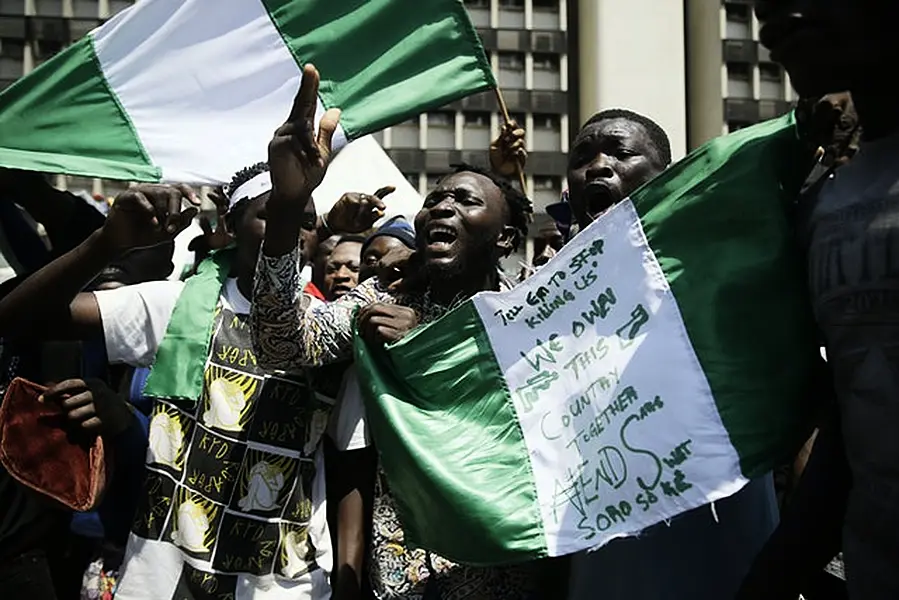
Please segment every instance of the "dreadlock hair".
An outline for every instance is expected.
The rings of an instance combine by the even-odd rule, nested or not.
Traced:
[[[265,162],[258,162],[258,163],[242,169],[233,175],[232,180],[223,188],[228,197],[242,185],[258,175],[269,171],[269,165]],[[235,227],[249,203],[245,200],[242,200],[230,208],[226,216],[226,223],[230,231],[235,231]]]
[[[514,227],[518,234],[512,242],[512,252],[517,251],[522,241],[527,238],[528,224],[533,220],[533,206],[531,200],[521,191],[514,187],[507,178],[476,166],[464,163],[450,165],[453,169],[452,174],[468,172],[483,176],[491,180],[500,190],[509,208],[510,214],[510,225]]]
[[[659,167],[664,169],[672,162],[672,153],[669,138],[663,129],[653,120],[642,115],[626,109],[608,109],[597,113],[587,120],[581,128],[579,134],[589,126],[606,120],[623,119],[639,125],[645,129],[658,155]]]

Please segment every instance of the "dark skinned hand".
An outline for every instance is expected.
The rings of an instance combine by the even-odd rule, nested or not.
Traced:
[[[234,235],[228,230],[225,216],[229,207],[227,196],[220,186],[209,193],[207,197],[215,204],[217,214],[215,228],[206,214],[200,217],[200,226],[204,234],[193,239],[187,248],[192,251],[206,253],[224,248],[234,242]]]
[[[489,150],[490,165],[493,171],[507,177],[516,175],[519,168],[523,169],[527,160],[527,153],[525,145],[525,130],[514,121],[502,125],[499,137],[491,143]]]
[[[423,292],[426,287],[426,280],[419,256],[415,251],[405,246],[401,246],[392,249],[380,259],[377,268],[377,273],[380,283],[391,291],[397,293],[407,293]]]
[[[71,425],[84,433],[110,436],[114,436],[126,430],[133,417],[131,410],[125,400],[109,388],[102,381],[95,379],[84,380],[80,379],[69,379],[51,386],[41,397],[39,401],[58,404],[66,414],[66,418]]]
[[[117,197],[101,230],[101,234],[110,247],[121,253],[137,248],[149,247],[173,240],[180,232],[187,228],[198,213],[199,200],[190,188],[184,185],[175,186],[144,184],[130,188]],[[182,211],[182,200],[188,200],[192,206]]]
[[[276,130],[269,146],[269,164],[273,188],[270,202],[297,203],[297,209],[302,210],[311,197],[312,193],[323,179],[332,154],[331,141],[339,122],[340,109],[328,109],[319,123],[319,132],[315,135],[315,116],[320,78],[314,65],[308,64],[303,67],[301,86],[286,122]]]
[[[383,199],[396,190],[395,186],[386,186],[377,190],[373,195],[364,193],[350,192],[343,194],[327,214],[327,224],[332,233],[337,234],[345,233],[352,234],[358,234],[370,230],[378,219],[383,216],[386,209]]]
[[[358,322],[360,334],[364,340],[370,344],[387,344],[397,342],[419,324],[419,316],[413,309],[393,304],[375,303],[360,309],[358,316]]]

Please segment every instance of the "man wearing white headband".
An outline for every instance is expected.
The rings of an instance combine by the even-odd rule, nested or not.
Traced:
[[[0,304],[0,319],[9,335],[102,338],[110,362],[152,368],[144,393],[155,401],[150,420],[145,489],[140,498],[117,588],[118,597],[134,599],[225,597],[324,599],[331,595],[332,548],[326,520],[324,474],[319,441],[326,428],[330,403],[312,391],[307,373],[291,377],[273,375],[258,366],[251,344],[248,316],[257,256],[266,229],[266,206],[272,187],[265,163],[241,170],[227,187],[229,206],[225,219],[235,244],[210,256],[188,281],[158,281],[93,293],[77,293],[109,263],[131,249],[169,242],[196,217],[196,208],[182,210],[182,201],[195,199],[188,189],[142,184],[123,193],[117,199],[103,227],[82,244],[26,280]],[[329,214],[333,230],[351,233],[369,229],[384,204],[355,197],[343,198]],[[314,242],[317,228],[327,232],[327,224],[311,209],[301,215],[305,241]]]

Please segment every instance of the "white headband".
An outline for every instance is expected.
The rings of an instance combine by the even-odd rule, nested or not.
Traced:
[[[248,181],[244,183],[231,193],[229,199],[229,210],[233,208],[236,203],[244,199],[255,199],[263,194],[272,190],[271,175],[266,171],[255,176]]]

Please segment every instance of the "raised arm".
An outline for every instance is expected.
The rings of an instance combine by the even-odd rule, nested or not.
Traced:
[[[196,209],[181,210],[183,197],[191,198],[189,190],[157,185],[146,185],[133,188],[119,196],[103,226],[75,248],[47,265],[21,283],[0,302],[0,335],[11,337],[28,336],[32,338],[84,338],[102,334],[102,325],[98,304],[93,294],[81,292],[108,263],[130,249],[149,246],[171,239],[187,226],[196,214]]]
[[[300,276],[300,238],[301,222],[307,203],[312,202],[312,193],[324,177],[331,154],[331,141],[339,121],[339,109],[328,110],[320,120],[317,135],[314,130],[319,76],[313,65],[305,65],[301,86],[287,121],[275,133],[269,145],[269,164],[273,187],[266,209],[266,232],[256,269],[251,314],[251,328],[257,360],[263,368],[295,372],[304,367],[337,361],[351,356],[353,315],[358,307],[379,300],[384,293],[373,284],[362,286],[339,301],[327,304],[317,303],[302,291],[306,283]],[[330,211],[329,220],[331,228],[347,231],[360,230],[355,225],[367,223],[370,227],[374,210],[384,210],[378,195],[353,200],[351,208]]]

